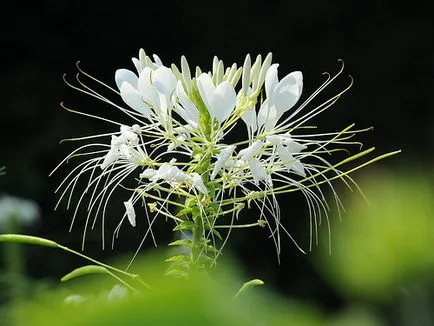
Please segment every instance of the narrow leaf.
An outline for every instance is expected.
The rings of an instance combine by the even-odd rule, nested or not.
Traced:
[[[60,246],[55,242],[47,239],[34,236],[23,235],[19,234],[4,234],[0,235],[0,242],[15,242],[29,244],[58,248]]]
[[[77,277],[92,274],[107,274],[111,275],[113,273],[111,273],[104,267],[96,265],[85,265],[87,266],[80,267],[74,270],[61,278],[62,283],[63,282],[68,281]]]
[[[194,228],[195,224],[193,222],[189,221],[183,221],[174,228],[173,231],[186,230],[192,230]]]
[[[237,293],[233,296],[232,300],[233,300],[239,296],[242,293],[249,289],[259,285],[263,285],[264,283],[262,280],[258,279],[253,279],[243,284],[243,285]]]
[[[165,260],[167,262],[189,262],[191,258],[185,255],[175,255],[177,256],[173,256]]]
[[[192,242],[188,240],[177,240],[168,244],[170,246],[182,246],[190,248],[194,247],[193,246]]]

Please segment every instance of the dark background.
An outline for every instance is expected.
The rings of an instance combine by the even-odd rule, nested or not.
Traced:
[[[148,54],[157,53],[165,64],[178,63],[181,55],[186,55],[191,65],[210,69],[213,55],[217,55],[227,63],[237,62],[241,65],[246,52],[254,56],[273,52],[275,62],[280,63],[280,76],[293,70],[301,70],[304,75],[304,95],[311,93],[322,81],[321,72],[339,70],[339,59],[343,59],[346,65],[345,73],[354,76],[354,85],[336,106],[317,120],[323,128],[343,126],[356,122],[360,128],[374,126],[374,131],[363,137],[368,146],[376,145],[378,154],[397,149],[403,149],[401,156],[382,162],[383,168],[405,167],[423,163],[432,164],[432,152],[434,112],[433,108],[434,54],[433,5],[431,1],[394,2],[378,1],[226,1],[138,1],[21,1],[3,1],[0,17],[1,71],[0,76],[1,112],[0,165],[7,165],[7,175],[0,178],[0,192],[35,200],[41,207],[41,221],[25,232],[48,237],[76,249],[80,249],[81,229],[77,228],[68,234],[71,213],[64,210],[52,211],[57,199],[53,192],[67,170],[48,179],[48,174],[74,146],[70,144],[58,144],[62,138],[98,133],[102,125],[90,119],[71,114],[60,108],[60,102],[84,111],[95,106],[101,109],[105,106],[66,87],[62,79],[64,72],[71,80],[77,71],[75,64],[79,60],[82,68],[110,85],[114,86],[114,71],[119,68],[133,68],[130,58],[138,55],[139,48],[144,48]],[[288,296],[313,302],[323,308],[333,310],[346,303],[324,280],[305,255],[300,254],[289,241],[283,246],[282,265],[278,266],[272,243],[262,230],[248,230],[234,235],[230,245],[242,262],[247,275],[262,278],[271,286]],[[27,251],[29,274],[36,278],[58,278],[83,262],[70,256],[30,247]],[[126,234],[117,244],[114,252],[100,249],[99,232],[93,232],[85,251],[90,255],[103,258],[134,250],[138,237]],[[298,240],[304,238],[307,224],[304,204],[292,212],[289,224]],[[163,222],[155,228],[162,245],[168,241],[170,232]]]

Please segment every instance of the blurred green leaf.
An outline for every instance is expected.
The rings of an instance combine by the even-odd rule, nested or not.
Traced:
[[[14,307],[12,314],[16,326],[40,326],[60,325],[64,326],[103,325],[210,325],[237,325],[241,326],[270,325],[307,325],[311,326],[322,325],[323,316],[317,311],[266,291],[250,291],[235,301],[231,300],[235,289],[233,285],[241,282],[235,270],[227,269],[212,278],[206,274],[195,274],[188,280],[171,278],[158,273],[160,262],[147,258],[146,262],[138,265],[153,288],[140,294],[130,292],[129,296],[114,300],[109,299],[109,290],[101,292],[101,284],[106,284],[107,290],[114,284],[92,278],[82,278],[80,287],[76,287],[70,298],[80,298],[65,302],[65,298],[71,295],[71,289],[60,288],[55,291],[46,291],[34,298],[30,298]]]
[[[432,248],[434,240],[433,234],[434,226],[434,186],[430,183],[429,173],[416,174],[413,169],[409,169],[413,174],[405,174],[404,170],[396,173],[374,175],[366,179],[362,186],[370,202],[369,205],[358,197],[353,197],[347,208],[348,213],[343,221],[332,229],[332,251],[331,255],[324,250],[321,261],[326,270],[326,275],[341,292],[348,296],[358,296],[373,299],[379,299],[388,298],[398,293],[401,287],[413,282],[422,282],[429,279],[433,280],[434,272],[434,252]]]

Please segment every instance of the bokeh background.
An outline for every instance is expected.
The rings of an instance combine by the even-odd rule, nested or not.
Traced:
[[[265,55],[271,51],[282,75],[300,69],[304,75],[304,95],[309,94],[322,82],[325,70],[332,73],[340,69],[339,58],[345,61],[345,74],[354,76],[354,85],[331,110],[320,116],[316,121],[323,129],[342,127],[354,122],[361,128],[373,126],[374,130],[361,138],[369,146],[376,146],[378,155],[402,148],[402,154],[369,167],[359,177],[404,170],[410,174],[415,170],[429,171],[433,161],[434,119],[433,97],[434,77],[434,46],[433,5],[431,1],[396,2],[388,1],[349,2],[340,0],[328,1],[226,1],[111,2],[103,1],[4,1],[0,15],[0,37],[2,65],[0,76],[1,107],[0,112],[0,165],[6,165],[7,174],[0,178],[0,193],[33,200],[40,206],[41,216],[38,222],[22,232],[47,237],[79,250],[82,232],[79,227],[68,232],[72,213],[61,208],[54,212],[57,196],[53,193],[66,171],[47,177],[51,171],[74,146],[59,142],[64,138],[97,133],[107,127],[90,119],[69,113],[60,107],[61,102],[80,110],[94,109],[116,118],[104,105],[69,88],[61,78],[65,74],[72,81],[77,71],[76,61],[85,71],[114,86],[114,71],[119,68],[132,68],[131,58],[143,47],[148,54],[157,53],[165,64],[178,63],[181,55],[185,55],[192,66],[211,68],[212,56],[217,55],[227,63],[237,62],[242,64],[245,53]],[[240,262],[247,276],[261,278],[272,288],[286,296],[314,304],[325,311],[335,312],[348,304],[348,299],[327,281],[312,258],[321,249],[315,248],[307,255],[301,254],[289,240],[284,244],[280,266],[277,261],[272,242],[262,230],[246,230],[233,235],[228,246]],[[79,259],[61,253],[26,247],[26,272],[34,279],[55,280],[82,263]],[[133,252],[141,234],[128,230],[116,244],[115,250],[101,250],[99,231],[90,234],[86,250],[89,255],[102,259]],[[307,212],[301,199],[286,198],[281,210],[288,212],[288,226],[303,245],[307,245]],[[162,246],[171,239],[170,229],[163,221],[155,229]],[[390,314],[390,306],[385,305],[384,314]]]

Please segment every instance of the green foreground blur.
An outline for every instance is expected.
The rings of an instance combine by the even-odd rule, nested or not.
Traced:
[[[360,325],[367,326],[388,325],[383,315],[371,307],[378,305],[396,305],[396,325],[428,325],[434,316],[430,306],[434,290],[434,253],[432,249],[434,224],[434,190],[431,175],[408,175],[394,172],[368,176],[360,183],[369,201],[369,205],[357,194],[346,199],[347,212],[340,223],[338,217],[332,217],[332,254],[326,244],[311,255],[315,265],[322,274],[348,301],[348,306],[340,313],[330,316],[313,306],[308,306],[270,292],[266,285],[251,287],[233,299],[245,281],[235,265],[223,266],[210,276],[196,275],[187,281],[165,277],[161,252],[156,252],[145,255],[136,262],[134,269],[151,288],[138,295],[131,291],[115,293],[116,280],[104,275],[90,275],[59,284],[58,289],[41,291],[35,296],[9,306],[3,317],[7,325],[29,326],[72,325],[258,325]]]

